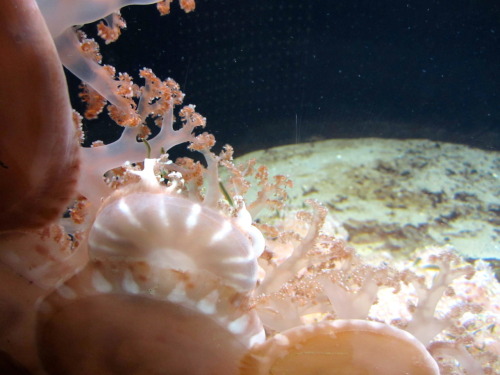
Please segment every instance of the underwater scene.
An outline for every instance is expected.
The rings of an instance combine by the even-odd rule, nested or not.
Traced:
[[[0,68],[3,72],[0,98],[0,375],[304,375],[487,375],[500,374],[500,4],[494,1],[240,0],[3,0],[0,9]]]

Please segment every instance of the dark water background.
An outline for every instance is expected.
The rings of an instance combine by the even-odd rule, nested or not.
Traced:
[[[129,26],[117,43],[102,48],[104,61],[137,77],[138,70],[146,65],[162,78],[171,77],[177,80],[186,94],[185,103],[196,103],[198,111],[207,117],[209,130],[216,135],[219,144],[231,143],[239,153],[285,144],[329,138],[381,137],[388,138],[422,138],[466,144],[488,150],[500,150],[500,2],[484,0],[466,1],[411,0],[407,1],[375,0],[198,0],[196,12],[185,15],[174,2],[172,14],[161,18],[154,6],[134,6],[123,9],[122,13]],[[117,131],[104,115],[98,123],[85,125],[90,138],[109,140],[117,137]]]

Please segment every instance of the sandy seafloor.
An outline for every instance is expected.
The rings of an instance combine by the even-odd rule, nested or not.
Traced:
[[[236,165],[253,158],[269,168],[269,176],[283,174],[293,180],[294,186],[288,190],[289,200],[282,211],[262,213],[257,219],[263,223],[279,225],[287,220],[294,211],[312,209],[305,204],[306,199],[315,199],[323,203],[330,211],[324,229],[331,234],[343,237],[369,262],[376,264],[387,261],[401,269],[415,266],[418,259],[439,250],[435,247],[451,247],[475,265],[476,272],[472,279],[458,278],[451,283],[455,293],[451,297],[443,296],[436,308],[436,316],[446,316],[454,306],[464,301],[478,303],[482,308],[481,312],[467,312],[460,318],[464,327],[475,327],[469,333],[475,342],[471,349],[480,357],[486,350],[494,356],[500,356],[498,324],[500,317],[500,261],[500,153],[483,151],[462,145],[424,140],[401,140],[367,138],[363,139],[338,139],[284,146],[253,152],[236,159]],[[406,301],[417,297],[411,287],[401,286],[405,291],[394,294],[390,288],[380,290],[377,295],[379,302],[370,308],[370,317],[390,321],[395,318],[409,318]],[[494,373],[500,373],[500,361],[491,358],[487,362]],[[420,275],[431,278],[434,271],[426,268]],[[447,341],[451,336],[444,332],[436,338]]]
[[[265,164],[269,169],[270,175],[283,174],[293,180],[294,187],[288,190],[290,200],[287,205],[291,209],[303,209],[305,201],[310,198],[318,200],[328,207],[330,218],[339,223],[347,232],[347,241],[360,252],[387,251],[404,255],[430,245],[450,245],[466,258],[500,259],[500,153],[471,148],[463,145],[416,139],[404,140],[366,138],[362,139],[337,139],[284,146],[253,152],[238,158],[237,162],[255,158],[258,164]]]

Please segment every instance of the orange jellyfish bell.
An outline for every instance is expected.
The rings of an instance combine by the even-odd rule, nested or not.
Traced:
[[[41,302],[37,322],[37,338],[40,357],[46,371],[52,375],[123,374],[237,375],[240,358],[256,343],[263,342],[264,332],[260,319],[250,304],[250,295],[257,282],[257,262],[252,241],[232,219],[201,202],[193,201],[175,192],[176,188],[152,187],[143,181],[116,192],[104,202],[89,232],[89,262],[81,271],[61,285]]]
[[[240,375],[296,375],[311,374],[334,375],[344,374],[353,375],[398,375],[402,374],[411,375],[438,375],[439,371],[436,363],[423,345],[415,338],[407,332],[382,323],[360,320],[337,320],[315,324],[300,326],[278,334],[263,344],[255,347],[246,355],[242,362]]]
[[[246,306],[245,299],[231,288],[222,286],[207,273],[191,274],[150,266],[143,262],[123,264],[119,263],[95,262],[64,284],[40,305],[37,333],[39,354],[46,371],[52,375],[174,374],[185,375],[237,375],[239,361],[246,351],[256,342],[261,342],[263,334],[258,316]]]
[[[79,146],[76,140],[66,82],[62,67],[51,36],[46,26],[35,0],[4,0],[0,9],[0,40],[2,83],[0,93],[0,231],[16,229],[32,229],[41,227],[55,219],[62,213],[73,194],[77,179],[79,160]]]

